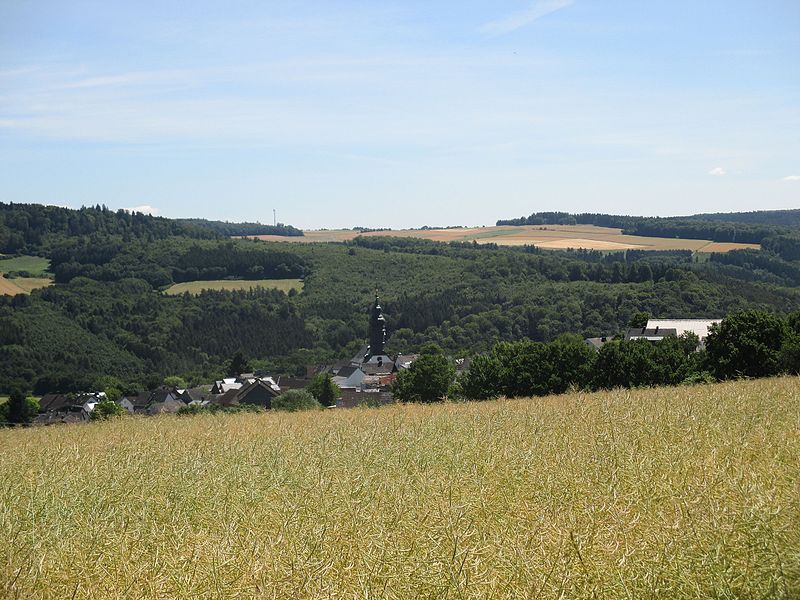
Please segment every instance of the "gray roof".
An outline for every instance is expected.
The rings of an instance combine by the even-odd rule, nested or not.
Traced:
[[[625,340],[628,341],[635,339],[646,339],[652,341],[663,339],[665,337],[677,337],[677,330],[673,328],[662,328],[658,327],[649,329],[645,327],[643,328],[634,328],[628,329],[625,335]]]

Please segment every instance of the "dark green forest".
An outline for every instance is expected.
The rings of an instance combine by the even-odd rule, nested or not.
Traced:
[[[546,343],[564,335],[611,336],[624,330],[638,312],[663,318],[718,317],[749,308],[785,315],[800,309],[800,266],[786,246],[700,257],[687,251],[647,252],[544,251],[532,247],[514,248],[384,237],[367,237],[340,244],[296,244],[228,239],[195,224],[92,207],[75,211],[36,206],[0,204],[0,236],[5,254],[37,254],[49,258],[57,285],[25,295],[0,297],[0,393],[18,384],[37,393],[77,391],[114,385],[125,391],[154,386],[166,375],[181,375],[193,384],[223,375],[225,364],[240,350],[254,366],[275,373],[304,374],[306,366],[352,357],[366,338],[368,310],[377,288],[389,326],[388,352],[414,352],[433,341],[449,356],[467,357],[491,352],[498,342]],[[199,295],[169,296],[162,291],[173,282],[226,278],[302,278],[304,291],[203,292]]]

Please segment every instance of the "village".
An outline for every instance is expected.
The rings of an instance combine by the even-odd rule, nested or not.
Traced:
[[[308,366],[304,377],[272,376],[263,372],[242,373],[204,385],[183,388],[166,385],[134,395],[125,395],[112,400],[130,415],[150,416],[202,410],[234,410],[241,408],[270,410],[274,399],[291,390],[305,390],[319,375],[328,378],[338,392],[329,408],[375,407],[394,403],[392,385],[400,372],[411,368],[418,356],[413,354],[388,355],[385,351],[387,336],[386,320],[377,293],[370,311],[368,339],[361,351],[350,359],[327,365]],[[49,425],[63,423],[80,423],[92,420],[95,410],[101,402],[110,400],[104,391],[76,394],[46,394],[39,401],[39,414],[33,419],[33,425]],[[715,319],[648,319],[646,325],[627,329],[624,336],[625,341],[644,340],[655,343],[667,338],[690,334],[696,336],[698,350],[702,349],[711,326],[721,321]],[[583,340],[589,347],[598,350],[613,338],[597,337]],[[457,375],[469,369],[470,360],[461,358],[455,361]]]
[[[317,376],[328,376],[339,391],[331,408],[351,408],[359,406],[378,406],[393,403],[391,387],[400,371],[410,368],[418,355],[412,354],[386,355],[384,348],[387,337],[386,320],[377,295],[370,311],[368,341],[359,353],[350,359],[327,365],[308,366],[304,377],[272,376],[262,372],[243,373],[204,385],[187,388],[166,385],[134,395],[124,395],[114,401],[129,414],[147,416],[177,413],[187,407],[225,409],[240,407],[259,407],[267,410],[271,409],[273,399],[288,391],[306,389]],[[39,400],[39,413],[33,421],[33,425],[48,425],[60,423],[78,423],[90,421],[98,404],[109,399],[104,391],[75,394],[49,393]],[[458,364],[466,368],[468,363],[462,360]]]

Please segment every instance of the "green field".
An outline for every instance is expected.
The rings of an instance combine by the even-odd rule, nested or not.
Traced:
[[[50,262],[48,259],[36,256],[22,256],[10,258],[4,258],[0,254],[0,273],[6,273],[14,271],[26,271],[30,273],[32,277],[44,278],[50,276],[49,269]]]
[[[800,381],[794,377],[714,385],[573,395],[524,400],[275,414],[210,415],[195,417],[125,418],[116,422],[0,431],[0,591],[4,597],[79,598],[267,597],[272,598],[787,598],[800,596]]]
[[[172,285],[164,291],[171,295],[178,295],[187,292],[191,294],[197,295],[203,290],[247,290],[258,288],[278,289],[288,293],[292,289],[302,292],[303,286],[303,282],[299,279],[281,279],[277,280],[217,280],[185,282]]]

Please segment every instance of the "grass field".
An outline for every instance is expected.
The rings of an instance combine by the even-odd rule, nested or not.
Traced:
[[[49,260],[35,256],[24,256],[9,258],[4,258],[0,254],[0,295],[16,295],[22,293],[29,293],[34,289],[45,287],[52,284],[48,271],[49,265]],[[2,274],[13,271],[27,271],[34,277],[9,279],[3,278]]]
[[[188,292],[195,295],[199,294],[203,290],[248,290],[256,288],[267,288],[278,289],[288,293],[292,288],[302,292],[303,286],[303,282],[299,279],[281,279],[279,280],[216,280],[187,282],[174,284],[164,291],[168,294],[176,295]]]
[[[48,270],[51,262],[47,259],[36,256],[22,256],[10,258],[5,258],[0,254],[0,273],[5,273],[13,271],[28,271],[33,277],[46,278],[49,274]]]
[[[571,395],[530,400],[282,414],[131,418],[109,423],[0,431],[0,591],[7,597],[82,598],[266,597],[271,598],[610,598],[787,598],[800,596],[800,383],[795,377],[707,386]]]
[[[701,252],[726,252],[734,249],[759,248],[755,244],[715,243],[708,240],[697,240],[635,236],[622,234],[622,230],[588,225],[562,226],[551,225],[547,226],[491,227],[453,229],[405,230],[370,232],[359,235],[370,236],[385,236],[414,237],[446,242],[453,241],[487,243],[509,246],[534,245],[541,248],[554,249],[579,248],[609,251],[631,249],[662,250],[680,249]],[[267,241],[318,242],[339,242],[353,239],[360,234],[351,230],[327,230],[323,231],[307,231],[303,237],[278,236],[255,236]]]

